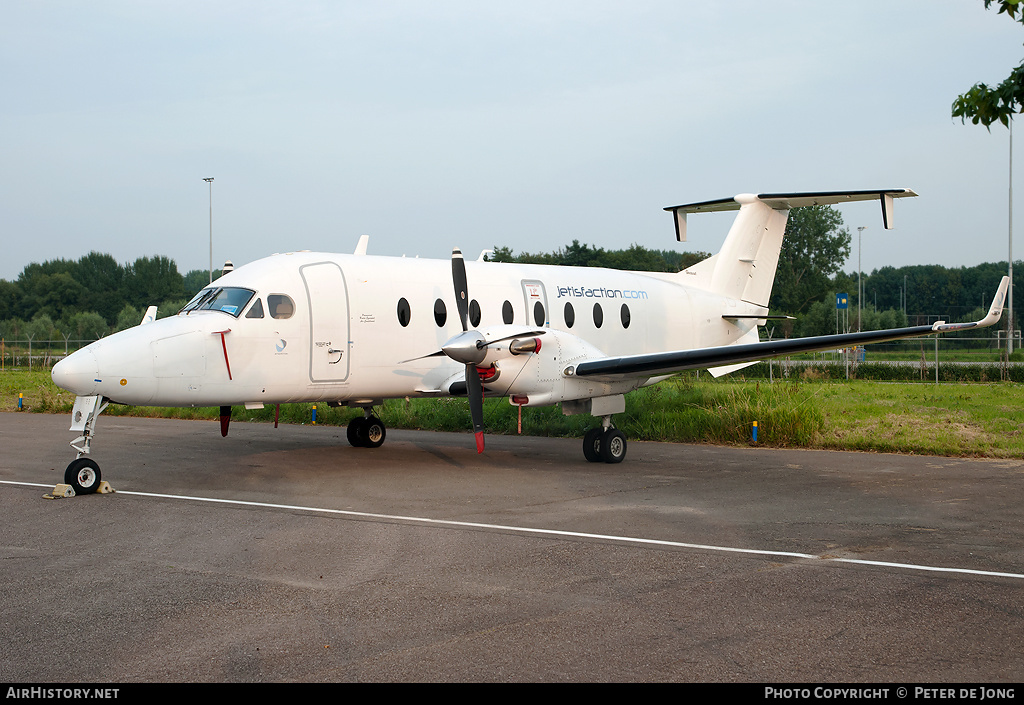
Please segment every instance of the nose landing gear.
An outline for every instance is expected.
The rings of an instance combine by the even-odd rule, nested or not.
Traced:
[[[78,396],[75,402],[72,413],[72,424],[69,430],[82,432],[80,436],[69,443],[78,453],[76,458],[67,466],[64,476],[64,483],[71,486],[76,495],[94,493],[101,488],[101,472],[97,463],[87,456],[91,450],[91,442],[94,436],[96,419],[109,405],[102,396]]]

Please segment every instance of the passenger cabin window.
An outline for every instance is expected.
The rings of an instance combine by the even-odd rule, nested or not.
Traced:
[[[603,311],[599,303],[595,303],[593,310],[594,323],[597,328],[601,328],[603,321]]]
[[[259,319],[264,318],[264,312],[261,300],[257,297],[254,304],[249,309],[245,316],[246,318]]]
[[[277,319],[288,319],[294,314],[295,308],[293,300],[288,295],[276,294],[267,295],[268,307],[272,318]]]
[[[503,303],[502,310],[502,318],[504,323],[508,325],[513,323],[514,319],[514,311],[511,303],[507,300]]]
[[[254,291],[247,289],[235,287],[210,287],[199,292],[179,313],[188,313],[199,310],[213,310],[223,312],[237,318],[254,295]]]
[[[434,309],[434,315],[435,321],[438,327],[442,327],[445,325],[447,317],[446,307],[442,299],[438,298],[435,302]]]
[[[622,325],[624,329],[629,327],[631,321],[631,317],[629,309],[626,304],[622,304],[620,311],[620,318]]]
[[[399,322],[402,327],[406,327],[409,325],[411,318],[411,310],[409,302],[404,297],[399,300],[397,308],[397,314]]]
[[[540,301],[536,301],[534,308],[534,318],[536,326],[543,326],[545,322],[545,310],[543,305]]]
[[[469,317],[471,325],[475,328],[480,325],[481,317],[481,308],[477,300],[473,299],[469,305]]]
[[[570,302],[566,302],[564,309],[564,317],[567,328],[572,328],[575,322],[575,314],[573,306]]]

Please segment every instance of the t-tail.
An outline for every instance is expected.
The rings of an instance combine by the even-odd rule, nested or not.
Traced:
[[[774,281],[789,212],[792,208],[815,205],[831,205],[858,201],[877,200],[881,203],[884,228],[892,229],[893,199],[918,195],[909,189],[877,189],[841,192],[825,192],[742,194],[729,198],[670,207],[664,209],[674,214],[677,240],[686,241],[687,214],[739,210],[719,253],[685,270],[688,283],[729,298],[767,309]]]

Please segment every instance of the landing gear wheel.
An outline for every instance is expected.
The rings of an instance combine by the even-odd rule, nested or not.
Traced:
[[[364,432],[363,437],[364,443],[364,447],[373,448],[378,448],[383,444],[386,436],[386,430],[384,425],[375,415],[364,419]]]
[[[601,455],[604,461],[608,463],[619,463],[623,461],[626,455],[627,445],[626,438],[624,434],[616,429],[610,429],[601,436]]]
[[[604,460],[602,453],[602,441],[603,429],[599,427],[591,429],[585,434],[583,444],[583,450],[586,460],[590,462],[600,462]]]
[[[78,458],[70,463],[66,469],[64,479],[66,484],[70,485],[74,490],[76,495],[95,493],[100,485],[101,477],[100,468],[96,462],[88,458]]]
[[[350,422],[347,431],[347,437],[350,444],[355,447],[376,448],[382,445],[386,436],[386,429],[383,423],[375,416],[368,417],[357,417]]]
[[[351,420],[347,429],[347,437],[350,444],[355,447],[365,447],[367,434],[366,427],[366,417],[358,417]]]

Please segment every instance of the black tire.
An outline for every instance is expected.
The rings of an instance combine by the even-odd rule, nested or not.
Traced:
[[[610,429],[602,436],[601,443],[601,452],[603,460],[608,463],[619,463],[623,461],[626,455],[627,443],[625,435],[616,429]]]
[[[364,447],[373,448],[378,448],[383,444],[386,436],[386,427],[375,415],[365,419],[363,436],[364,442]]]
[[[89,458],[78,458],[70,463],[66,469],[64,479],[66,484],[71,485],[76,495],[96,493],[101,481],[101,473],[98,464]]]
[[[602,443],[603,429],[599,427],[590,430],[585,434],[583,444],[583,450],[585,458],[590,462],[600,462],[604,460],[602,453]]]
[[[366,442],[367,434],[366,427],[367,425],[365,417],[356,417],[350,421],[347,430],[347,437],[350,444],[355,447],[366,447]]]

